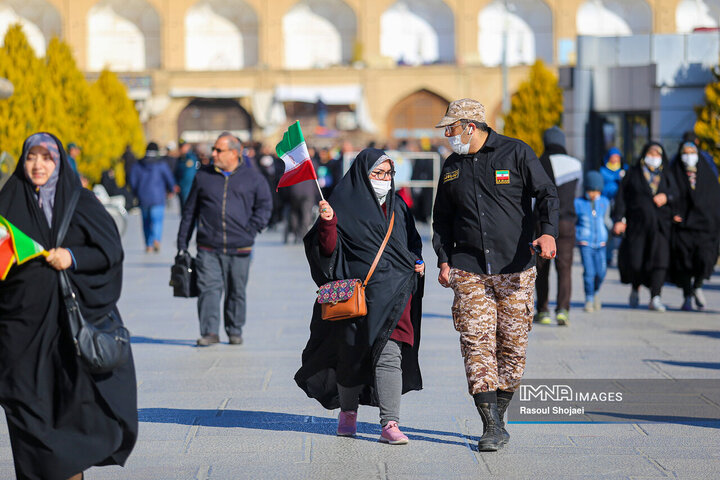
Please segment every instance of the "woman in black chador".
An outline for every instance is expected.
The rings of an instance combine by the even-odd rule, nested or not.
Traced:
[[[398,428],[401,393],[422,388],[418,357],[424,265],[421,259],[422,242],[407,206],[395,192],[393,178],[393,162],[382,150],[366,149],[359,154],[348,171],[335,188],[329,200],[320,202],[320,218],[303,240],[313,279],[319,286],[334,280],[358,278],[364,280],[386,235],[394,212],[394,224],[387,245],[367,286],[366,292],[368,313],[363,317],[339,321],[326,321],[321,318],[321,305],[315,302],[310,328],[311,335],[302,357],[302,366],[294,378],[308,396],[317,400],[327,409],[340,408],[337,433],[341,436],[355,436],[357,410],[360,403],[379,407],[382,429],[380,441],[392,444],[408,443],[408,438]]]
[[[0,215],[51,252],[47,258],[39,257],[11,269],[6,280],[0,282],[0,402],[6,413],[17,479],[63,480],[79,478],[91,466],[124,464],[136,441],[138,424],[134,366],[131,360],[106,375],[90,375],[75,352],[68,326],[59,284],[58,270],[67,270],[86,320],[93,321],[115,309],[121,292],[123,251],[114,222],[91,192],[81,188],[78,177],[72,170],[60,142],[48,133],[37,133],[26,139],[16,170],[0,193]],[[81,192],[62,246],[57,246],[58,228],[67,213],[67,206],[75,189]]]
[[[617,235],[625,233],[619,252],[618,265],[622,283],[631,284],[632,288],[628,304],[635,309],[639,302],[639,286],[644,285],[650,289],[650,298],[649,309],[663,313],[666,309],[661,300],[661,291],[666,278],[670,262],[670,236],[672,217],[671,206],[676,196],[676,190],[670,174],[668,161],[663,146],[656,142],[650,142],[643,149],[638,162],[630,168],[624,178],[616,196],[613,214],[614,225],[613,232]]]
[[[674,205],[673,231],[671,243],[671,278],[674,283],[683,289],[684,299],[682,310],[693,311],[692,303],[693,297],[699,310],[704,309],[706,301],[702,292],[703,280],[709,278],[712,273],[718,257],[718,243],[720,239],[720,185],[717,178],[711,168],[699,155],[697,146],[690,141],[682,145],[670,169],[678,190],[677,200]]]

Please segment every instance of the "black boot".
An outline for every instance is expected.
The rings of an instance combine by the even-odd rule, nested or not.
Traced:
[[[479,441],[478,446],[479,451],[497,451],[503,445],[502,438],[502,431],[500,427],[500,419],[498,413],[498,403],[476,403],[477,409],[481,416],[483,424],[483,434]]]
[[[514,392],[510,392],[499,390],[498,389],[497,393],[498,415],[500,420],[499,424],[502,432],[502,444],[508,444],[510,436],[505,427],[504,415],[511,401]]]

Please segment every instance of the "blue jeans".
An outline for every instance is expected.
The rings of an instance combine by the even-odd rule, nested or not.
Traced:
[[[143,227],[146,247],[152,247],[155,241],[161,243],[165,205],[153,205],[155,206],[141,207]]]
[[[251,256],[229,255],[203,250],[198,250],[196,261],[199,294],[197,303],[201,336],[219,333],[221,309],[221,299],[224,293],[223,315],[225,330],[228,336],[242,336],[242,330],[246,320],[246,288],[251,260]]]
[[[595,248],[580,245],[579,248],[584,269],[583,275],[584,287],[586,297],[586,301],[593,301],[596,293],[598,292],[606,274],[607,264],[607,252],[606,247]]]

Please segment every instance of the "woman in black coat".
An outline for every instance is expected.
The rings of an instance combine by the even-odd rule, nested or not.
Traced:
[[[720,236],[720,185],[711,167],[700,158],[697,146],[690,141],[682,145],[672,164],[670,171],[679,192],[673,206],[675,212],[671,244],[672,257],[670,275],[671,281],[683,289],[684,299],[682,310],[693,311],[692,302],[694,297],[697,309],[702,310],[706,303],[702,290],[703,280],[709,278],[717,261]]]
[[[124,465],[135,443],[138,429],[135,374],[132,360],[106,374],[94,375],[89,373],[75,351],[70,334],[59,284],[58,270],[67,270],[85,320],[94,321],[115,310],[121,292],[123,251],[114,221],[91,192],[81,188],[78,176],[72,170],[60,142],[51,134],[39,133],[27,138],[15,172],[0,192],[0,215],[49,251],[47,258],[39,257],[11,268],[6,279],[0,282],[0,404],[5,409],[17,479],[58,480],[82,478],[82,472],[95,465]],[[69,201],[75,190],[81,191],[63,243],[57,246],[58,229],[67,212]]]
[[[421,260],[422,242],[407,206],[395,192],[393,177],[393,163],[382,150],[366,149],[359,153],[348,171],[335,188],[328,202],[320,201],[320,218],[304,238],[306,252],[312,276],[318,286],[336,280],[357,278],[364,280],[386,235],[394,212],[394,225],[386,247],[366,288],[367,316],[339,321],[326,321],[321,318],[321,305],[315,302],[310,328],[311,335],[302,356],[302,365],[294,378],[309,397],[317,399],[326,409],[341,408],[337,433],[342,436],[355,436],[357,408],[360,403],[379,406],[382,429],[380,441],[395,444],[407,443],[408,439],[398,428],[400,399],[402,393],[422,388],[418,357],[424,266]]]
[[[666,310],[660,299],[662,287],[665,282],[670,261],[670,236],[672,217],[671,205],[676,196],[676,192],[663,146],[656,142],[651,142],[644,147],[638,163],[628,170],[616,197],[613,219],[615,223],[613,231],[616,235],[625,234],[619,251],[618,264],[622,283],[631,284],[632,288],[628,304],[635,309],[639,302],[639,287],[643,285],[649,288],[651,299],[649,305],[650,310],[661,312]]]

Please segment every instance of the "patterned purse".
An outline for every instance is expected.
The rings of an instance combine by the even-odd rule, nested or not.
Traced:
[[[360,317],[367,315],[367,307],[365,293],[365,289],[376,267],[388,241],[394,224],[394,212],[393,211],[387,233],[364,282],[359,279],[347,279],[330,282],[323,285],[319,288],[317,302],[321,304],[323,320],[334,321]]]

